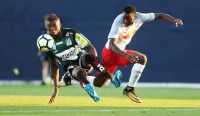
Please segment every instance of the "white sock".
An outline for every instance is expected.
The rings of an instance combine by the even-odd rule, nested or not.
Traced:
[[[133,87],[135,87],[140,77],[142,72],[143,72],[143,70],[145,67],[145,65],[142,65],[138,63],[135,63],[132,68],[131,73],[128,84],[128,86]]]
[[[95,78],[97,77],[92,76],[88,76],[86,77],[90,84],[95,85],[93,83]]]

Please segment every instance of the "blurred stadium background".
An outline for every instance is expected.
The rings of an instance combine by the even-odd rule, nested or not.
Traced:
[[[191,1],[185,0],[152,0],[150,1],[142,0],[55,0],[0,0],[0,37],[1,43],[0,48],[1,52],[0,69],[0,85],[3,84],[0,88],[0,115],[61,115],[70,115],[75,116],[85,115],[98,116],[102,115],[106,116],[117,115],[133,115],[142,116],[146,115],[153,116],[157,115],[168,116],[175,116],[186,115],[199,116],[200,112],[200,96],[199,92],[200,82],[200,56],[199,52],[200,46],[200,35],[199,31],[200,23],[200,9],[199,5],[200,1],[196,0]],[[61,89],[56,104],[52,105],[47,104],[50,97],[53,91],[53,86],[36,86],[31,84],[17,85],[10,85],[10,82],[17,81],[23,81],[27,82],[35,80],[41,81],[41,63],[37,55],[37,51],[36,40],[40,34],[44,33],[43,16],[49,13],[57,13],[61,18],[63,27],[69,27],[78,30],[86,36],[94,45],[97,49],[100,57],[101,55],[101,50],[104,46],[114,18],[122,11],[123,7],[128,4],[134,4],[139,12],[162,12],[170,14],[175,17],[183,19],[184,25],[177,28],[173,25],[160,21],[153,22],[144,24],[142,28],[138,31],[128,48],[136,50],[146,54],[148,58],[148,64],[139,82],[150,83],[155,82],[159,84],[159,88],[149,88],[155,86],[147,84],[147,88],[137,89],[138,93],[143,99],[144,103],[140,104],[133,103],[121,93],[123,88],[115,89],[111,87],[106,87],[97,91],[103,100],[99,103],[92,102],[88,95],[78,86],[72,86]],[[131,67],[123,68],[123,82],[127,82],[130,74]],[[163,83],[178,83],[180,88],[164,88],[169,86],[161,85]],[[196,88],[187,88],[184,83],[191,84]],[[5,86],[3,82],[9,82]]]
[[[200,48],[200,36],[199,32],[200,22],[199,24],[200,16],[199,15],[200,9],[198,4],[199,0],[194,0],[193,2],[185,0],[178,0],[174,1],[172,0],[164,1],[152,0],[148,2],[144,0],[112,0],[108,1],[92,0],[83,1],[79,0],[54,1],[50,0],[2,0],[0,6],[0,24],[1,26],[0,31],[1,43],[0,50],[1,48],[0,73],[0,80],[41,80],[41,65],[38,57],[37,56],[37,51],[36,40],[39,35],[45,32],[43,21],[44,14],[55,13],[61,17],[63,27],[68,27],[76,29],[83,33],[94,44],[98,51],[99,55],[101,55],[101,50],[104,46],[107,40],[107,36],[110,30],[112,22],[116,16],[120,13],[125,5],[130,4],[134,4],[139,12],[164,12],[170,14],[175,17],[183,19],[184,25],[178,28],[173,25],[159,21],[144,24],[142,28],[139,30],[128,48],[136,50],[146,54],[148,58],[148,64],[141,78],[140,82],[172,82],[195,83],[200,83],[200,66],[199,68],[200,60],[199,50]],[[127,67],[129,68],[123,69],[124,75],[123,82],[128,80],[131,67]],[[13,68],[19,68],[20,74],[17,76],[13,74]]]

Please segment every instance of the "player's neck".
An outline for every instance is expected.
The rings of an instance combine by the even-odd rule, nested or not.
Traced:
[[[57,39],[62,37],[62,32],[61,31],[57,33],[59,34],[53,35],[51,36],[55,39]]]

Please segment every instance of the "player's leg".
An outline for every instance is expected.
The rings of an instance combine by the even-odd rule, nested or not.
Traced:
[[[90,96],[95,102],[98,102],[100,99],[97,94],[92,84],[91,85],[87,79],[86,80],[87,75],[86,72],[80,67],[78,66],[76,67],[70,71],[72,75],[73,78],[79,81],[81,86]]]
[[[63,75],[61,79],[58,84],[58,87],[63,87],[67,86],[72,85],[72,80],[71,75],[67,70]]]
[[[112,80],[111,81],[112,83],[116,88],[120,86],[121,84],[122,72],[119,70],[116,71],[116,70],[118,66],[119,58],[118,60],[119,55],[113,52],[113,51],[106,48],[103,48],[102,53],[102,62],[105,67],[112,76]],[[100,81],[100,78],[99,79]]]
[[[91,76],[87,76],[87,79],[89,82],[94,84],[94,86],[98,87],[102,87],[108,80],[109,82],[109,80],[106,76],[102,76],[101,73],[99,73],[95,76],[97,77]],[[120,85],[121,83],[121,79],[122,75],[121,77],[122,74],[120,70],[117,70],[113,76],[111,77],[113,77],[112,80],[110,80],[112,82],[117,89]],[[118,79],[115,79],[116,78]]]
[[[143,54],[135,51],[127,50],[126,53],[129,54],[136,56],[139,58],[139,61],[134,63],[132,68],[131,73],[128,84],[124,90],[123,91],[124,94],[128,96],[131,100],[137,102],[137,103],[141,103],[141,99],[138,97],[134,91],[135,88],[137,83],[140,78],[144,68],[145,68],[145,66],[147,62],[147,57]]]
[[[87,77],[91,79],[87,79],[92,83],[93,81],[94,86],[98,87],[102,87],[105,82],[109,79],[111,79],[111,76],[104,66],[102,64],[98,58],[99,57],[96,57],[90,54],[84,54],[82,57],[82,63],[84,67],[88,67],[91,66],[95,69],[93,70],[96,70],[98,73],[96,78]]]
[[[115,63],[109,64],[111,63],[104,60],[106,58],[103,58],[103,62],[102,62],[105,67],[109,72],[112,76],[112,78],[111,82],[116,88],[120,87],[121,83],[122,76],[122,72],[120,70],[116,70],[118,66],[119,65],[113,64]],[[115,57],[114,57],[114,58],[118,59]],[[117,60],[116,62],[118,62]]]

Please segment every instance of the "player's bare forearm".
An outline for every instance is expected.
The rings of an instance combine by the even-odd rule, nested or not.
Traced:
[[[130,55],[121,50],[116,46],[114,42],[116,40],[114,38],[110,40],[109,47],[112,51],[116,53],[121,55],[122,56],[123,56],[128,59],[130,63],[138,62],[139,60],[138,56],[132,55]]]
[[[54,92],[50,100],[49,99],[49,103],[53,103],[55,100],[56,96],[57,96],[59,91],[58,86],[59,73],[59,69],[55,59],[51,59],[50,61],[50,65],[52,77],[54,81]]]
[[[54,87],[56,88],[58,86],[59,72],[58,66],[55,59],[51,60],[50,61],[50,68],[51,66],[50,70],[51,68],[51,72],[54,82]]]
[[[57,88],[58,86],[59,74],[59,70],[57,66],[55,67],[57,68],[53,69],[53,73],[52,73],[54,80],[54,88]]]
[[[127,54],[123,51],[118,48],[115,44],[114,42],[115,40],[113,37],[110,41],[109,46],[110,49],[114,52],[119,54],[123,56],[127,56]]]
[[[171,16],[167,14],[163,13],[155,13],[155,20],[160,19],[164,20],[168,22],[173,23],[174,17]]]
[[[155,20],[160,19],[164,20],[177,26],[182,25],[183,25],[183,23],[181,19],[176,19],[170,15],[169,14],[161,13],[155,13]]]

